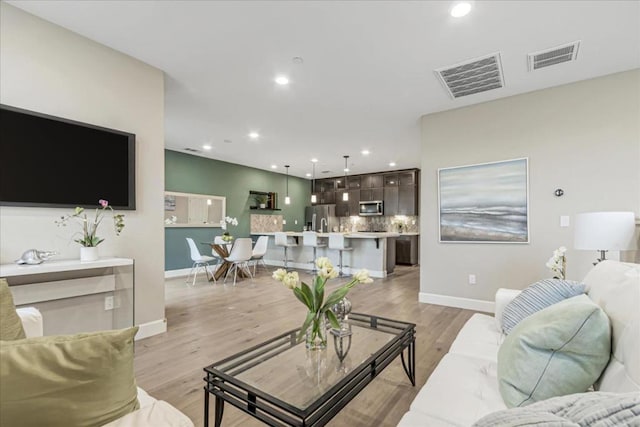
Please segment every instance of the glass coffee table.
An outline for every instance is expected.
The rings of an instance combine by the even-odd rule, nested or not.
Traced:
[[[322,426],[328,422],[398,356],[411,383],[415,386],[415,324],[392,320],[371,315],[352,313],[349,317],[352,334],[345,337],[337,337],[328,332],[327,349],[312,351],[306,349],[304,341],[296,344],[297,328],[204,368],[206,374],[204,418],[205,427],[209,426],[209,395],[215,395],[215,426],[220,427],[222,420],[225,401],[270,426]]]

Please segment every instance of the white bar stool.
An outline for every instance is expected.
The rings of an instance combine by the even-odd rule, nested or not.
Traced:
[[[288,248],[298,246],[298,244],[294,242],[289,240],[289,236],[284,232],[276,232],[274,236],[275,238],[275,245],[284,247],[284,267],[288,272]]]
[[[311,270],[313,275],[315,275],[317,271],[315,261],[317,258],[317,248],[322,248],[327,247],[327,244],[319,240],[317,233],[312,231],[303,231],[303,246],[312,247],[313,249],[313,259],[309,262],[312,263],[312,268]]]
[[[352,251],[354,248],[345,245],[345,238],[343,233],[329,233],[328,245],[329,249],[339,250],[339,265],[338,263],[339,271],[339,276],[343,276],[343,267],[350,267],[347,265],[343,265],[343,251]]]

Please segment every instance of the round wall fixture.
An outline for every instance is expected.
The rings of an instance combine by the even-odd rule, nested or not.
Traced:
[[[554,196],[560,197],[564,195],[564,191],[561,189],[556,189],[554,193],[556,195]]]

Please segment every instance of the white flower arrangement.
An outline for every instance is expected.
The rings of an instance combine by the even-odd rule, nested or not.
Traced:
[[[566,257],[565,255],[566,251],[566,247],[562,246],[553,252],[553,256],[547,261],[546,266],[555,274],[554,278],[561,279],[566,279]]]
[[[325,285],[328,279],[332,279],[338,277],[338,272],[327,257],[318,257],[315,262],[318,269],[318,273],[311,286],[299,280],[298,272],[288,272],[284,269],[278,269],[272,274],[272,278],[283,283],[287,288],[291,289],[300,302],[304,304],[309,311],[298,336],[298,341],[310,327],[313,336],[321,335],[319,319],[326,317],[334,328],[340,328],[338,320],[333,312],[331,307],[345,297],[351,288],[358,284],[367,284],[373,282],[367,270],[360,270],[354,274],[352,280],[336,289],[325,298]]]
[[[220,225],[223,230],[226,230],[227,228],[227,224],[234,225],[232,226],[237,226],[238,224],[237,218],[233,217],[234,218],[227,216],[222,220],[220,221]]]

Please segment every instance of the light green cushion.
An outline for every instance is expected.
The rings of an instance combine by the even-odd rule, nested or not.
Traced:
[[[508,407],[523,406],[552,397],[586,391],[598,378],[609,361],[611,342],[609,320],[606,314],[585,295],[579,295],[548,307],[522,320],[506,338],[498,352],[498,376],[500,393]]]
[[[101,426],[139,408],[133,364],[134,337],[138,327],[127,329],[80,334],[42,337],[0,342],[0,426],[40,427]]]
[[[0,340],[13,340],[22,339],[26,337],[21,320],[17,314],[12,295],[7,282],[5,278],[0,278]]]

